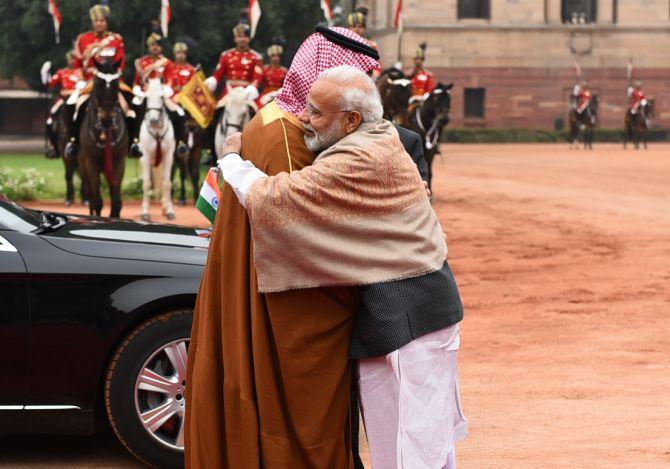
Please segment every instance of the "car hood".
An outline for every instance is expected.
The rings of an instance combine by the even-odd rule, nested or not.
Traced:
[[[53,231],[40,234],[42,238],[53,245],[69,252],[87,256],[204,265],[206,261],[207,251],[209,244],[209,231],[174,225],[127,220],[65,214],[54,214],[66,218],[66,223]]]

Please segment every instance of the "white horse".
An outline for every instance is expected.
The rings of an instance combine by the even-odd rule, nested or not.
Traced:
[[[241,132],[257,111],[257,107],[253,99],[250,98],[245,88],[239,87],[234,88],[229,88],[226,96],[222,99],[220,104],[225,106],[217,124],[215,135],[215,145],[217,157],[222,157],[222,153],[226,137],[237,132]]]
[[[152,184],[156,195],[160,194],[163,213],[170,220],[175,218],[171,195],[172,185],[171,174],[176,144],[173,127],[166,110],[165,101],[170,96],[170,90],[162,85],[160,79],[149,79],[148,88],[143,94],[146,100],[146,112],[140,129],[139,144],[143,155],[140,159],[143,176],[143,187],[142,220],[150,220],[150,191]]]

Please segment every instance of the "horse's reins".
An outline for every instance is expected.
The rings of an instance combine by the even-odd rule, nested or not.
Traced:
[[[92,94],[91,111],[95,111],[96,120],[93,125],[91,130],[89,130],[89,135],[94,142],[95,146],[104,150],[103,170],[110,185],[116,185],[117,182],[114,176],[114,167],[113,163],[114,155],[114,147],[121,141],[122,133],[120,131],[115,142],[114,137],[114,130],[116,126],[116,118],[118,114],[117,110],[118,102],[113,104],[110,113],[110,123],[107,127],[103,124],[100,112],[101,105],[97,94]],[[107,89],[110,87],[112,82],[120,77],[121,73],[110,74],[97,71],[96,76],[105,81]],[[102,130],[97,139],[93,133],[94,129]]]
[[[438,126],[439,120],[436,115],[431,125],[427,130],[421,118],[421,111],[424,105],[419,105],[416,109],[415,114],[416,120],[419,127],[426,135],[426,141],[425,146],[427,150],[431,150],[433,148],[437,145],[439,139],[439,135],[436,131]],[[431,96],[434,94],[439,94],[445,92],[441,89],[436,89],[431,92]]]
[[[169,130],[169,126],[165,126],[165,131],[161,134],[151,132],[151,125],[147,125],[147,130],[151,136],[156,140],[156,151],[155,158],[153,166],[156,167],[160,165],[162,161],[162,140],[165,136]],[[158,111],[160,114],[160,119],[162,122],[165,118],[165,108],[164,106],[160,108],[147,107],[146,111]]]
[[[435,119],[430,127],[426,129],[422,121],[421,116],[421,110],[422,106],[417,106],[415,114],[416,119],[419,127],[426,135],[426,141],[425,146],[427,150],[431,150],[437,143],[439,136],[436,131],[438,124],[438,119]]]

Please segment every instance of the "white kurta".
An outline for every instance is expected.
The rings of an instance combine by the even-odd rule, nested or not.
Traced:
[[[460,344],[459,324],[422,336],[390,354],[377,358],[358,360],[359,374],[360,404],[371,456],[373,469],[437,469],[455,467],[454,440],[462,440],[468,435],[467,422],[461,409],[457,363],[457,355]]]

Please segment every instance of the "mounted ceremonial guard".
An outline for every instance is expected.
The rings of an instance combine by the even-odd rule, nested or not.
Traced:
[[[634,116],[639,110],[639,109],[647,104],[647,97],[645,93],[642,89],[642,80],[635,80],[632,84],[628,86],[627,90],[627,94],[629,101],[628,111]]]
[[[177,154],[188,154],[188,149],[184,141],[184,110],[173,101],[174,91],[170,85],[174,72],[172,71],[175,66],[173,62],[163,55],[163,37],[156,32],[152,32],[146,41],[149,54],[139,58],[135,62],[136,71],[133,89],[135,110],[138,116],[142,113],[144,93],[151,79],[159,79],[165,86],[166,98],[166,105],[169,117],[172,123],[177,143]],[[142,156],[138,146],[139,124],[131,130],[132,143],[130,151],[131,156]],[[142,121],[138,117],[137,122]]]
[[[584,112],[581,105],[584,103],[591,98],[590,91],[588,91],[588,84],[586,80],[579,80],[575,85],[572,92],[571,97],[571,108],[577,113]]]
[[[261,54],[250,48],[250,26],[242,20],[233,28],[234,40],[237,47],[225,51],[221,53],[215,72],[204,83],[213,91],[223,84],[225,84],[221,92],[219,105],[222,105],[222,101],[231,88],[243,87],[251,99],[257,99],[263,76],[263,63]]]
[[[425,57],[426,43],[421,43],[416,50],[414,61],[414,67],[406,73],[412,84],[412,96],[409,101],[412,103],[423,100],[430,93],[434,90],[437,85],[434,75],[424,67]]]
[[[587,80],[581,80],[573,89],[571,100],[571,108],[569,114],[569,138],[571,149],[573,146],[577,147],[577,140],[580,132],[584,133],[584,147],[591,149],[594,135],[594,130],[597,124],[598,102],[597,96],[592,93]]]
[[[173,175],[179,170],[179,179],[181,183],[179,188],[175,187],[174,191],[180,205],[186,205],[186,192],[185,183],[186,179],[190,180],[193,186],[194,197],[197,199],[200,187],[199,176],[201,152],[204,145],[205,125],[200,125],[191,112],[185,108],[184,127],[186,143],[189,151],[187,155],[179,154],[173,166]],[[170,100],[183,105],[180,101],[180,94],[191,80],[198,74],[202,75],[199,68],[188,62],[189,46],[184,42],[176,42],[173,48],[173,55],[174,59],[171,66],[166,73],[167,77],[167,83],[175,93]],[[184,93],[188,93],[187,89]]]
[[[222,90],[220,96],[214,121],[217,125],[211,126],[208,140],[212,151],[210,163],[215,164],[215,138],[218,126],[221,122],[221,117],[228,102],[229,93],[233,89],[240,88],[244,90],[245,100],[256,108],[255,100],[259,97],[259,91],[263,78],[263,63],[261,54],[250,48],[251,36],[251,29],[244,15],[233,29],[234,40],[237,47],[222,52],[213,75],[205,80],[207,87],[213,92],[220,86]]]
[[[263,70],[263,90],[257,102],[260,108],[269,103],[278,93],[282,88],[288,69],[281,64],[283,48],[280,44],[274,44],[267,49],[267,54],[270,60],[270,64],[265,66]]]
[[[74,51],[68,51],[65,56],[68,65],[60,69],[53,75],[50,74],[51,62],[45,62],[41,70],[41,77],[43,85],[50,90],[58,90],[58,95],[50,109],[46,124],[46,129],[48,140],[48,144],[45,155],[49,159],[61,157],[57,132],[53,125],[57,114],[67,99],[76,91],[78,83],[83,82],[83,73],[81,69],[74,68],[75,58]]]
[[[179,93],[182,89],[198,71],[197,67],[188,62],[188,45],[184,42],[176,42],[173,48],[173,52],[174,60],[166,72],[167,84],[171,87],[174,92],[173,100],[175,100]]]
[[[634,143],[635,148],[639,148],[639,144],[643,143],[645,150],[647,146],[648,133],[652,126],[652,119],[654,116],[654,100],[648,97],[642,88],[642,80],[636,80],[631,83],[629,76],[629,85],[627,89],[627,96],[629,101],[624,120],[625,129],[624,144],[624,149],[628,141]]]
[[[66,108],[69,116],[74,116],[76,111],[76,119],[67,118],[70,127],[68,132],[69,140],[65,150],[66,156],[72,158],[78,155],[79,124],[91,86],[91,81],[97,74],[96,64],[106,61],[117,65],[117,73],[122,73],[125,67],[126,59],[124,40],[118,33],[110,32],[108,23],[111,13],[109,5],[94,5],[89,11],[92,26],[92,30],[79,35],[75,42],[73,68],[81,73],[85,82],[80,82],[75,91],[68,100]],[[123,96],[119,94],[119,103],[130,121],[135,117]],[[121,90],[129,92],[127,85],[121,84]]]

